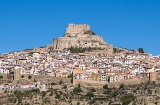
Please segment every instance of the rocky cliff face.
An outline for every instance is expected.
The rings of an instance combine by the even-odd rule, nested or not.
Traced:
[[[66,32],[64,36],[59,38],[54,39],[51,47],[52,51],[54,49],[58,49],[62,50],[66,48],[68,48],[72,46],[75,47],[80,47],[85,48],[90,47],[95,48],[93,47],[105,49],[109,52],[111,53],[113,52],[113,48],[112,45],[107,44],[103,39],[102,37],[98,35],[94,35],[86,34],[85,32],[91,29],[90,28],[88,25],[84,24],[79,25],[75,24],[69,24],[68,29],[67,27]]]

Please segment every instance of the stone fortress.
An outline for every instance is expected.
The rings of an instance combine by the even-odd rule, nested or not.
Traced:
[[[81,48],[79,47],[83,48],[87,48],[89,47],[94,48],[98,48],[105,49],[106,50],[108,54],[112,54],[113,53],[113,49],[112,45],[108,44],[103,40],[102,36],[96,35],[90,30],[90,26],[85,24],[69,24],[67,28],[66,27],[66,32],[63,37],[58,38],[54,39],[52,44],[51,46],[51,50],[57,49],[62,50],[68,48],[72,47],[70,46]]]

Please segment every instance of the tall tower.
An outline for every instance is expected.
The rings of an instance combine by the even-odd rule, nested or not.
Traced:
[[[157,81],[158,76],[157,73],[158,72],[149,72],[149,80],[152,81]]]
[[[20,69],[15,69],[14,72],[14,80],[20,80]]]
[[[82,34],[86,31],[90,30],[90,26],[86,24],[69,24],[67,28],[66,29],[66,34],[78,34],[76,33]]]

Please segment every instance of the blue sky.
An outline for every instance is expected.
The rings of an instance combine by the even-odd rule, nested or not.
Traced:
[[[130,49],[144,48],[145,51],[154,55],[159,55],[160,53],[160,1],[158,0],[0,0],[0,46],[0,53],[3,53],[31,48],[43,46],[52,43],[52,39],[62,36],[65,32],[65,30],[69,23],[82,24],[89,24],[92,30],[97,34],[101,35],[107,43],[117,46]]]

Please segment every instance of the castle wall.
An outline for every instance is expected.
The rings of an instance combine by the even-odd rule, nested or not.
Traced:
[[[87,34],[77,34],[77,38],[88,38],[92,35]]]
[[[109,52],[107,53],[112,53],[113,51],[113,50],[112,46],[106,43],[101,36],[97,35],[94,35],[84,34],[85,31],[90,30],[90,26],[85,24],[79,24],[81,25],[73,24],[69,24],[68,28],[66,30],[66,34],[63,36],[65,37],[61,37],[53,40],[52,47],[51,49],[58,49],[63,50],[63,49],[71,47],[71,46],[76,47],[80,47],[84,48],[89,47],[99,47],[103,49],[105,49]]]
[[[107,49],[105,48],[107,48],[107,44],[104,42],[105,43],[98,41],[100,40],[94,40],[90,38],[84,38],[86,39],[81,38],[83,39],[79,38],[78,39],[76,38],[62,38],[60,39],[54,39],[53,44],[52,42],[53,49],[62,49],[67,48],[72,46],[75,47],[99,47]]]
[[[106,83],[110,89],[111,88],[113,87],[120,88],[118,87],[122,84],[126,85],[130,85],[141,84],[142,82],[146,82],[150,79],[147,77],[146,78],[134,79],[127,80],[123,81],[115,82],[104,82],[89,80],[79,80],[81,79],[77,80],[79,79],[74,79],[73,84],[74,85],[82,84],[87,87],[102,88],[103,88],[103,87]]]
[[[66,27],[66,33],[72,33],[70,34],[75,33],[84,33],[85,31],[90,30],[90,26],[85,24],[69,24],[67,29]]]
[[[63,50],[64,48],[68,48],[72,46],[76,46],[77,41],[76,38],[70,38],[72,39],[68,38],[63,38],[59,39],[55,39],[52,44],[54,50],[55,49],[59,49]]]
[[[154,81],[156,81],[158,77],[158,74],[155,72],[150,72],[149,75],[149,80]]]

